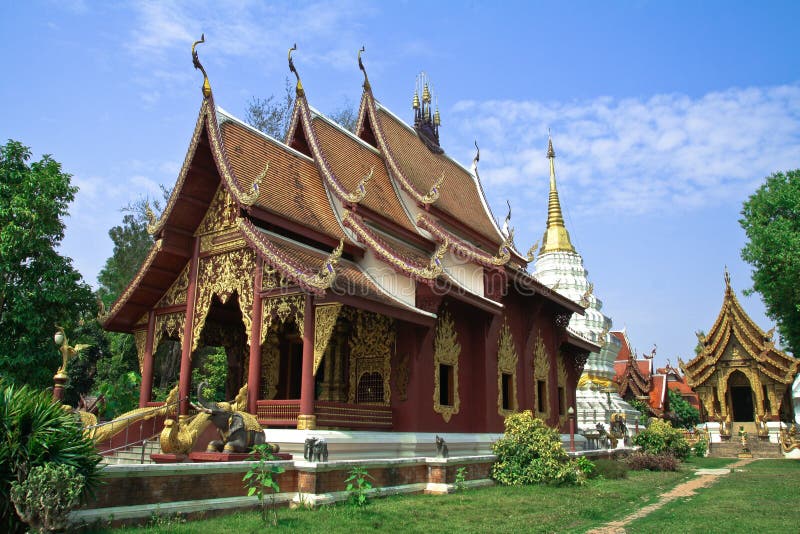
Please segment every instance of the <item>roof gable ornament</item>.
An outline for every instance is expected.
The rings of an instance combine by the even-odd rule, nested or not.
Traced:
[[[527,253],[525,258],[528,263],[532,262],[535,260],[537,253],[539,245],[539,241],[536,241],[530,248]]]
[[[438,99],[433,95],[431,85],[426,74],[423,72],[417,76],[415,93],[412,105],[415,114],[414,123],[414,128],[419,137],[430,151],[436,154],[441,154],[445,151],[440,147],[439,136],[439,128],[441,121],[438,105]]]
[[[157,232],[160,227],[159,220],[154,213],[151,207],[148,198],[145,202],[144,210],[147,221],[147,230],[148,234],[153,235]]]
[[[300,79],[299,74],[293,62],[292,52],[298,49],[296,43],[288,50],[288,60],[290,72],[291,72],[295,75],[297,80],[296,87],[296,94],[300,95],[304,93],[304,90]]]
[[[209,98],[212,93],[210,85],[207,74],[204,68],[200,62],[199,57],[196,50],[196,45],[200,44],[205,42],[204,33],[203,33],[200,40],[194,42],[192,46],[192,56],[193,64],[194,68],[200,70],[204,77],[204,81],[202,87],[202,93],[205,98]]]
[[[361,54],[365,51],[365,46],[362,45],[361,49],[358,52],[358,62],[359,68],[362,72],[364,76],[364,81],[363,86],[365,90],[372,89],[363,63],[361,58]]]
[[[242,204],[248,207],[252,206],[255,203],[259,196],[262,184],[266,184],[266,178],[270,164],[268,160],[264,169],[252,184],[249,192],[240,192],[240,199]]]

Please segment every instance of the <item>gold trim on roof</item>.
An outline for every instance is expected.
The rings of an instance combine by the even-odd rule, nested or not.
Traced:
[[[251,190],[248,193],[242,192],[240,196],[242,204],[248,207],[253,205],[257,200],[259,196],[261,188],[266,184],[266,178],[269,168],[270,162],[267,161],[264,169],[254,181],[251,186]]]

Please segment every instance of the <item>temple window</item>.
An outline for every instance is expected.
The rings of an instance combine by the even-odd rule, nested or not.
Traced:
[[[434,377],[433,408],[435,412],[441,414],[445,422],[449,422],[451,417],[459,412],[460,402],[458,387],[458,363],[461,347],[457,340],[457,336],[453,319],[445,309],[440,315],[436,330],[436,334],[434,342]]]
[[[502,409],[507,411],[512,410],[511,395],[512,382],[513,376],[508,373],[502,373],[502,387],[501,391],[502,397]]]
[[[543,380],[537,380],[537,412],[541,413],[545,413],[547,411],[546,406],[547,397],[546,392],[546,382]]]
[[[439,369],[440,391],[439,400],[439,404],[443,406],[453,406],[454,377],[453,366],[444,364],[440,364]]]
[[[565,389],[559,386],[557,389],[558,393],[558,411],[559,415],[565,415]]]
[[[768,395],[768,390],[766,385],[762,385],[762,389],[763,395],[762,394],[763,404],[763,409],[764,413],[771,413],[771,406],[770,401]]]
[[[363,374],[359,380],[356,393],[356,403],[384,403],[384,380],[381,374],[377,372]]]

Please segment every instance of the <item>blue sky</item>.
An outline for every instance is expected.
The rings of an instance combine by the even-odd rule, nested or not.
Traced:
[[[432,79],[442,112],[441,142],[449,154],[468,165],[473,156],[473,139],[481,146],[480,174],[495,215],[502,220],[510,198],[518,247],[524,250],[541,237],[546,217],[547,162],[545,155],[548,128],[552,129],[560,191],[568,227],[615,328],[625,327],[640,353],[658,344],[658,363],[691,357],[697,329],[709,329],[723,299],[723,266],[728,265],[737,291],[750,287],[750,269],[738,256],[746,239],[737,222],[742,203],[770,172],[800,167],[800,63],[795,36],[800,4],[796,2],[550,2],[366,2],[333,0],[317,2],[0,2],[0,97],[3,103],[0,140],[12,138],[31,146],[37,156],[51,152],[82,190],[71,207],[63,249],[91,285],[112,248],[107,229],[121,221],[120,207],[145,195],[158,195],[158,184],[172,185],[183,159],[201,99],[201,79],[191,66],[190,43],[205,31],[207,43],[199,49],[219,105],[241,117],[249,97],[280,93],[287,74],[286,49],[297,42],[296,62],[312,105],[327,112],[358,101],[361,89],[355,50],[366,44],[365,60],[376,97],[408,121],[415,76],[423,69]],[[771,326],[758,296],[741,297],[746,309],[766,329]]]

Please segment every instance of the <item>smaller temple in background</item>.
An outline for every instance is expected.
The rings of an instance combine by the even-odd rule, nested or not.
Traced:
[[[708,426],[714,441],[730,438],[732,429],[736,432],[741,427],[752,435],[769,436],[770,441],[776,441],[781,421],[790,421],[792,408],[791,386],[798,369],[798,361],[775,347],[773,338],[774,328],[765,332],[745,313],[732,288],[729,275],[726,268],[724,298],[718,317],[706,335],[698,334],[701,349],[697,356],[688,362],[679,361],[688,386],[696,392],[709,421]]]
[[[657,375],[665,377],[667,390],[675,392],[677,394],[694,408],[698,410],[700,414],[700,420],[704,422],[707,418],[702,405],[696,392],[687,384],[685,376],[668,361],[667,366],[656,370]]]
[[[620,349],[614,362],[615,375],[614,381],[618,386],[620,396],[629,403],[636,400],[647,403],[651,417],[663,418],[669,411],[669,399],[667,393],[667,378],[661,369],[655,370],[653,360],[655,349],[648,355],[639,357],[631,347],[627,333],[624,329],[620,331],[613,331],[609,333],[620,342]]]

